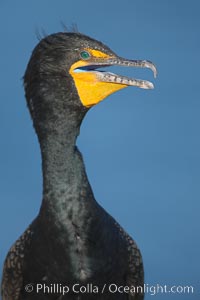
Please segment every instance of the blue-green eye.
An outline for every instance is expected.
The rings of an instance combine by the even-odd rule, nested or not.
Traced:
[[[86,51],[82,51],[80,54],[80,55],[82,59],[86,60],[90,58],[90,54]]]

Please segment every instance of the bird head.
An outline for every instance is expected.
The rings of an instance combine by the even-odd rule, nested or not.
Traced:
[[[131,78],[105,71],[110,66],[116,66],[135,67],[150,68],[156,77],[156,66],[152,62],[145,60],[129,60],[118,56],[108,47],[101,42],[79,33],[56,33],[43,38],[35,48],[30,59],[24,78],[24,83],[28,105],[33,118],[36,114],[38,119],[43,120],[53,114],[61,115],[66,108],[72,112],[77,111],[82,111],[86,112],[89,108],[97,104],[111,94],[119,90],[130,86],[134,86],[145,89],[153,89],[153,84],[148,81]]]

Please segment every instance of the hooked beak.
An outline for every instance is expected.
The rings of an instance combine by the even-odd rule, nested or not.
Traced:
[[[107,57],[92,57],[86,61],[81,60],[72,65],[70,69],[70,73],[73,78],[81,101],[84,106],[89,107],[95,105],[111,94],[121,89],[125,88],[129,86],[136,86],[140,88],[147,89],[154,89],[154,84],[148,81],[132,78],[108,72],[104,70],[100,70],[100,68],[114,66],[136,67],[143,68],[151,68],[155,78],[157,74],[157,70],[155,66],[152,62],[145,60],[129,60],[116,56],[109,56]]]
[[[101,71],[98,69],[103,67],[118,66],[133,67],[146,68],[150,68],[154,74],[154,78],[156,78],[157,74],[157,70],[155,65],[150,61],[144,60],[128,60],[120,57],[118,58],[110,58],[101,60],[97,60],[96,59],[95,64],[88,64],[87,66],[81,67],[76,69],[75,72],[95,72],[98,79],[103,82],[113,83],[126,85],[127,86],[136,86],[140,88],[147,89],[153,89],[154,87],[153,83],[149,82],[149,81],[132,78],[125,76],[120,75],[105,71]]]

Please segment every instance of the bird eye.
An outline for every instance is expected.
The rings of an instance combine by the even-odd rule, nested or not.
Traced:
[[[90,58],[90,54],[86,51],[82,51],[80,54],[80,55],[82,59],[86,60]]]

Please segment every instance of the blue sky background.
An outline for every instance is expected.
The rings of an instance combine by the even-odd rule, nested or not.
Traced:
[[[61,21],[68,25],[76,22],[80,31],[104,42],[118,54],[127,58],[152,60],[158,67],[158,77],[155,81],[150,70],[118,69],[117,72],[143,79],[152,80],[155,84],[155,90],[151,91],[134,88],[128,88],[112,95],[90,111],[83,124],[78,144],[84,156],[89,178],[98,202],[117,219],[122,226],[135,238],[143,254],[146,282],[150,284],[193,285],[195,289],[195,294],[168,295],[158,294],[154,299],[197,299],[200,294],[200,241],[199,237],[200,185],[200,90],[199,74],[200,64],[200,2],[196,1],[125,0],[121,1],[111,0],[91,1],[64,0],[56,1],[45,0],[21,1],[0,0],[0,34],[1,38],[0,57],[0,77],[1,87],[0,108],[0,267],[9,248],[38,213],[41,201],[42,184],[40,151],[25,102],[22,81],[22,77],[32,50],[37,42],[35,31],[43,29],[48,33],[62,31]],[[151,295],[146,295],[146,299],[152,299]]]

